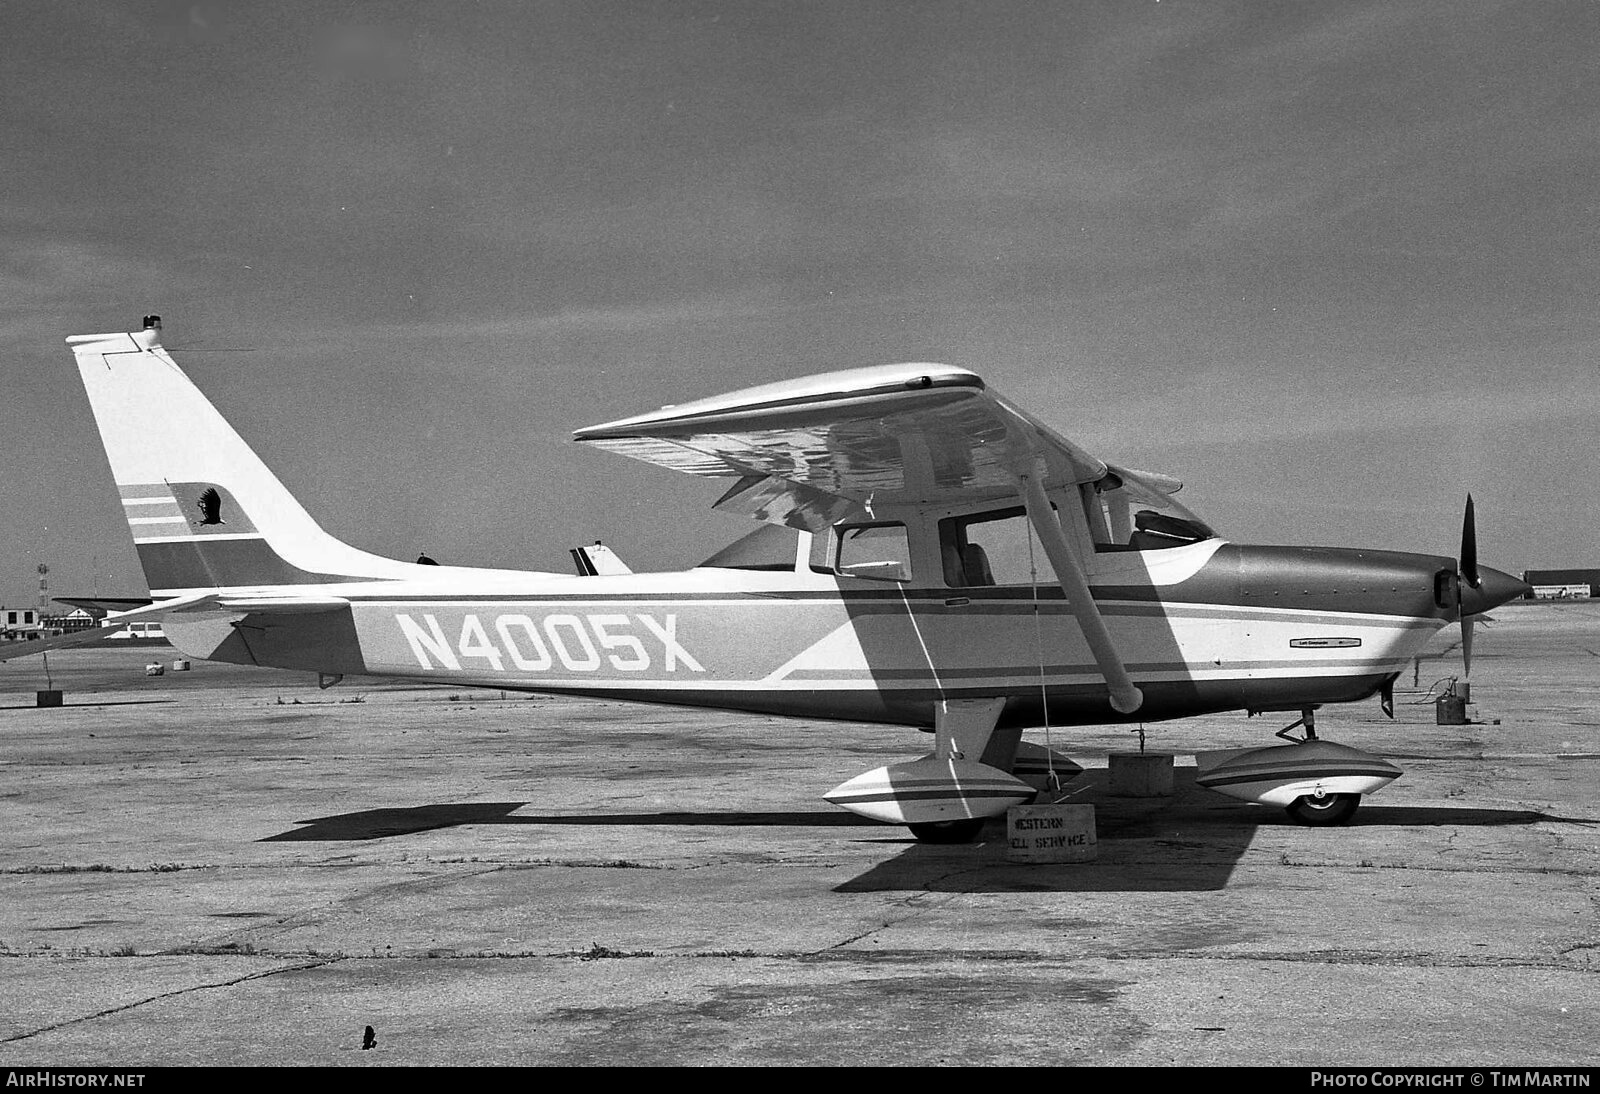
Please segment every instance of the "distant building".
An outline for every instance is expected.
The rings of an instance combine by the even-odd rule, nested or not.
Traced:
[[[0,638],[9,640],[16,639],[26,639],[39,637],[41,626],[37,610],[29,608],[23,609],[12,609],[0,607]]]
[[[1577,568],[1578,569],[1531,570],[1523,572],[1523,580],[1533,588],[1532,599],[1592,598],[1600,594],[1600,568]]]
[[[96,620],[88,611],[78,608],[69,613],[42,617],[40,623],[43,628],[52,632],[63,633],[92,628],[96,626]]]
[[[165,639],[164,629],[161,621],[144,621],[125,623],[113,619],[100,621],[99,627],[113,631],[103,637],[107,639]]]

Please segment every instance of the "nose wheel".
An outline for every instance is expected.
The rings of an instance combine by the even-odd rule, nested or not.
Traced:
[[[1299,797],[1285,807],[1288,814],[1295,822],[1305,826],[1318,827],[1336,826],[1348,823],[1358,808],[1362,795],[1347,793],[1340,794],[1320,792]],[[1302,709],[1300,719],[1277,732],[1276,736],[1296,744],[1318,741],[1313,706]],[[1297,737],[1291,732],[1297,728],[1303,729],[1303,736]]]
[[[1378,756],[1317,736],[1312,708],[1304,708],[1300,719],[1277,734],[1289,743],[1241,751],[1198,752],[1195,785],[1241,800],[1284,808],[1295,823],[1313,827],[1330,827],[1349,823],[1364,796],[1381,789],[1403,774],[1397,766]],[[1291,735],[1298,728],[1305,736]]]
[[[1301,796],[1287,806],[1286,811],[1293,820],[1302,825],[1316,827],[1336,826],[1348,823],[1358,808],[1362,794],[1322,794]]]

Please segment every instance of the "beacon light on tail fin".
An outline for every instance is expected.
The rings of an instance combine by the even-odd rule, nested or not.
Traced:
[[[154,321],[138,332],[72,337],[71,342],[155,602],[131,614],[162,617],[169,637],[190,656],[311,671],[326,685],[347,674],[926,728],[934,732],[932,756],[884,766],[840,785],[828,797],[863,814],[910,825],[920,839],[945,842],[971,837],[987,818],[1072,774],[1072,764],[1020,740],[1024,728],[1050,724],[1062,742],[1069,726],[1152,721],[1228,711],[1299,711],[1309,742],[1318,706],[1388,696],[1394,681],[1439,628],[1521,594],[1526,585],[1477,563],[1471,519],[1460,558],[1353,549],[1258,546],[1226,542],[1175,498],[1178,480],[1127,469],[1088,454],[961,367],[920,363],[849,370],[717,396],[579,431],[575,439],[672,470],[729,480],[718,504],[765,521],[762,528],[684,572],[635,574],[598,547],[573,551],[579,575],[403,563],[363,552],[325,533],[165,353]],[[1306,742],[1208,766],[1207,783],[1254,801],[1279,801],[1306,824],[1337,823],[1396,772],[1378,758]]]

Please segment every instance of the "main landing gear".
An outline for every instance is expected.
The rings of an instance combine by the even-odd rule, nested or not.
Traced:
[[[1037,789],[1009,773],[1019,747],[1021,728],[995,732],[1005,701],[1002,697],[977,700],[943,700],[936,709],[934,753],[917,760],[876,768],[837,786],[825,796],[828,801],[863,816],[893,824],[905,824],[918,841],[931,844],[965,844],[978,836],[988,818],[1003,815],[1011,805],[1033,800]]]
[[[921,843],[947,845],[968,843],[977,838],[988,818],[980,817],[924,823],[914,823],[907,826],[913,837]]]

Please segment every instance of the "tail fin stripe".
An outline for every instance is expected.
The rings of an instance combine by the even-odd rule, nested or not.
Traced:
[[[203,536],[198,536],[191,534],[155,535],[135,536],[135,543],[185,543],[200,542],[212,540],[264,540],[263,536],[258,533],[241,532],[236,534],[218,534]]]

